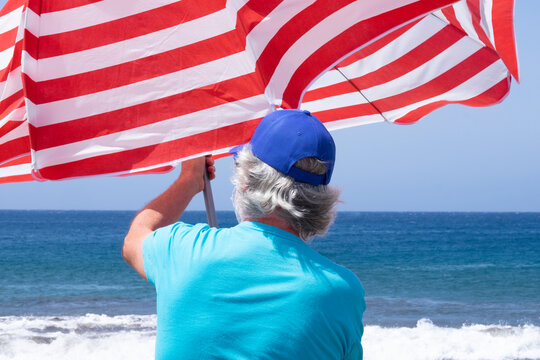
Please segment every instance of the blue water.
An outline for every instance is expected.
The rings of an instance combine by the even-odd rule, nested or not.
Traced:
[[[367,304],[365,323],[369,325],[400,326],[414,326],[420,318],[428,318],[436,325],[456,327],[466,324],[540,325],[540,213],[352,213],[340,213],[328,236],[313,241],[312,247],[334,261],[347,267],[357,274],[365,287]],[[96,314],[118,315],[155,313],[155,290],[125,264],[120,254],[123,238],[135,213],[119,211],[0,211],[0,316],[45,315],[53,316]],[[221,226],[234,226],[236,222],[233,212],[217,212]],[[204,212],[188,212],[182,219],[187,222],[205,221]]]

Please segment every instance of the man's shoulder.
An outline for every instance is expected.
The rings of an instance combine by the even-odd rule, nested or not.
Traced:
[[[334,294],[338,293],[343,296],[352,297],[356,299],[364,297],[364,289],[358,277],[350,270],[342,266],[330,261],[331,265],[328,266],[327,271],[327,276],[326,278],[328,282],[324,281],[322,283],[328,285],[326,289]]]
[[[329,307],[334,307],[338,314],[342,310],[350,309],[354,308],[362,311],[365,307],[365,292],[361,282],[355,273],[343,266],[336,263],[313,250],[312,257],[313,261],[310,265],[309,262],[304,260],[304,269],[308,269],[311,274],[312,279],[312,283],[307,285],[306,291],[313,294],[315,298],[317,298]]]
[[[166,252],[166,253],[180,249],[183,251],[195,247],[203,247],[207,241],[213,239],[218,231],[214,228],[210,228],[207,224],[202,223],[192,224],[181,222],[177,222],[170,225],[160,228],[148,235],[143,244],[143,254],[152,252],[161,253]]]
[[[190,238],[195,240],[202,236],[206,237],[210,236],[214,236],[218,234],[220,229],[212,228],[207,224],[203,223],[199,223],[191,224],[179,221],[166,227],[160,229],[165,236],[169,236],[174,239],[181,240],[185,238]]]

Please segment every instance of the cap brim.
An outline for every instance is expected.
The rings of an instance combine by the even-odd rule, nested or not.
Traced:
[[[239,151],[243,149],[243,147],[247,144],[242,144],[237,146],[236,146],[232,148],[227,152],[230,154],[235,154],[239,152]]]

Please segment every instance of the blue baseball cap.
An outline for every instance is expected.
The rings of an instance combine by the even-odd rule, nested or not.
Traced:
[[[321,121],[308,111],[292,109],[274,111],[262,119],[255,131],[249,143],[253,154],[262,161],[299,182],[307,183],[317,186],[322,184],[326,185],[330,182],[335,160],[335,144],[331,135]],[[314,157],[326,163],[327,170],[325,174],[318,175],[303,170],[293,166],[296,162],[305,157]],[[228,153],[235,154],[241,150],[245,144],[232,148]]]

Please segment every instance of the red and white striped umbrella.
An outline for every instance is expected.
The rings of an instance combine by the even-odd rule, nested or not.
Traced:
[[[184,159],[205,154],[225,154],[230,147],[248,141],[259,120],[277,107],[308,109],[321,119],[330,130],[380,121],[411,123],[444,104],[459,103],[474,106],[484,106],[500,102],[509,91],[511,76],[519,78],[513,31],[513,0],[357,0],[228,0],[153,0],[62,0],[9,0],[0,13],[0,183],[44,179],[53,180],[96,175],[124,175],[168,170]]]

